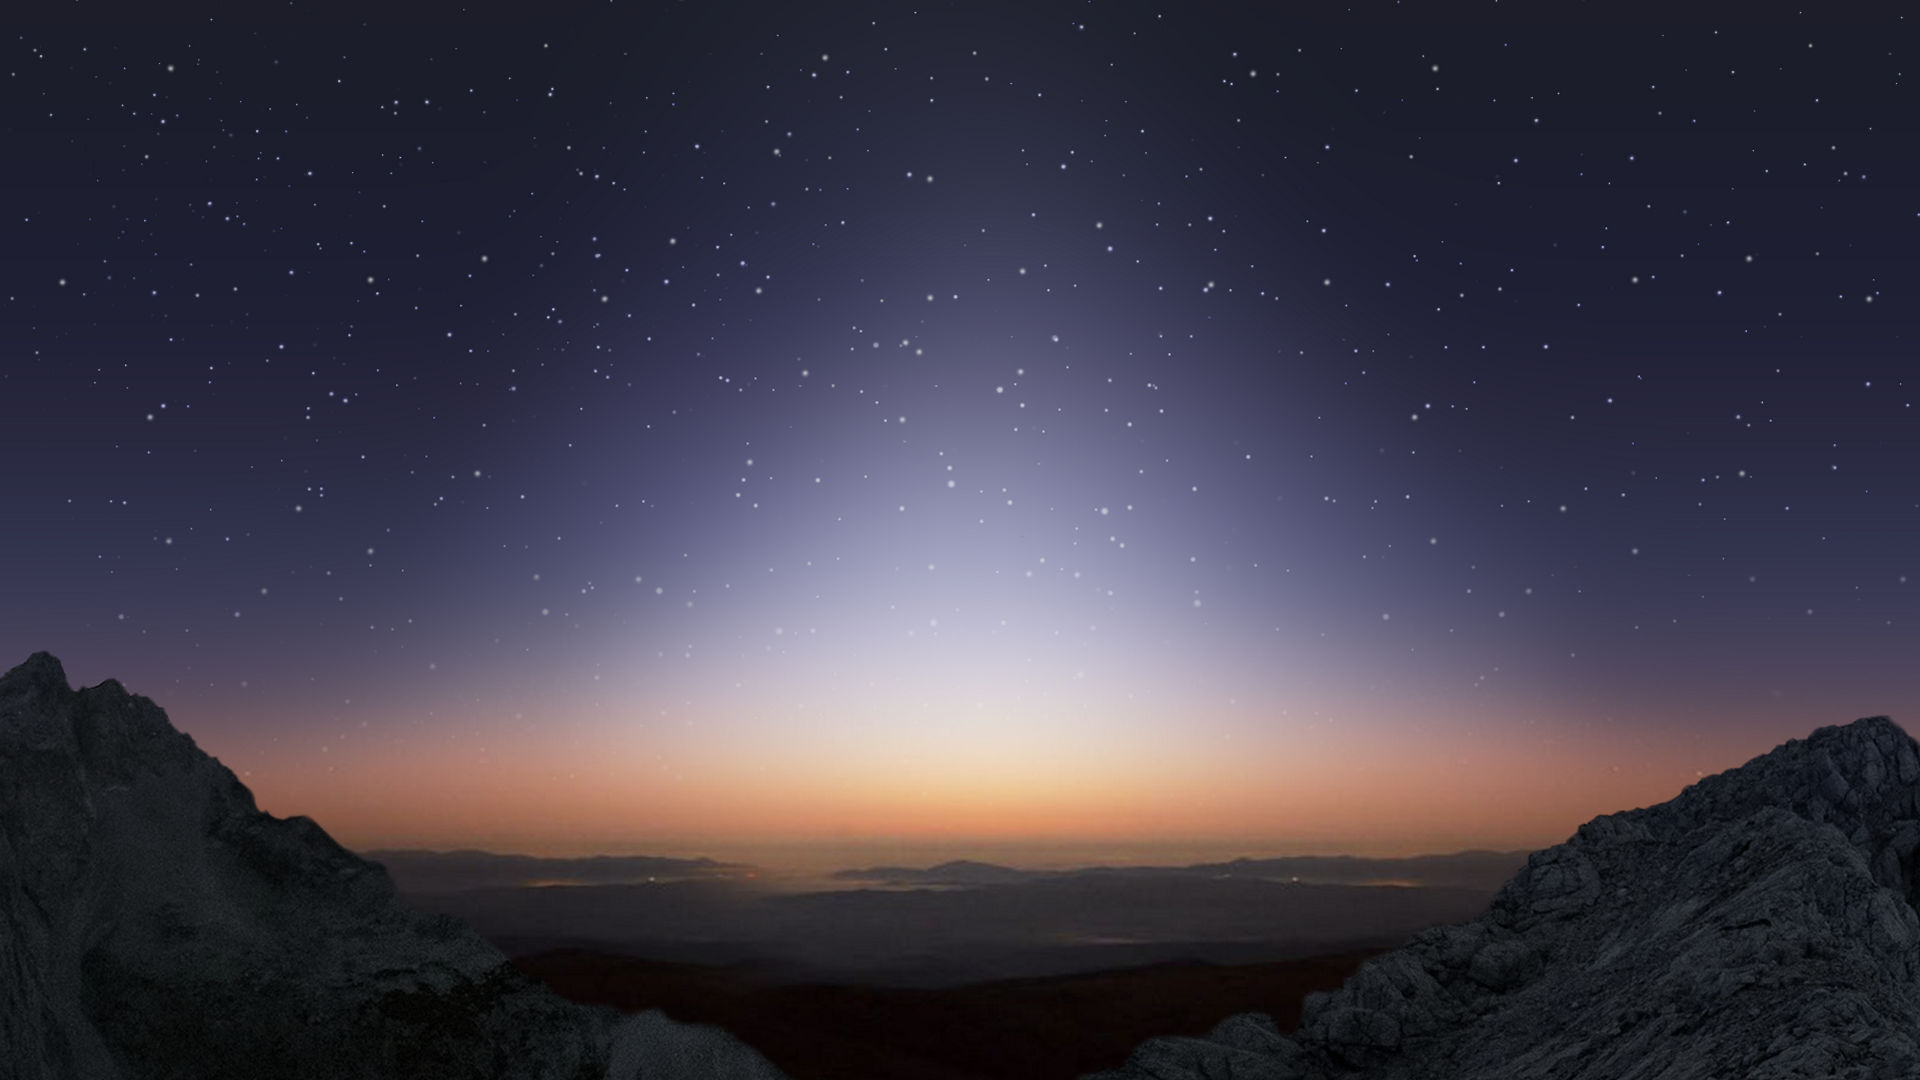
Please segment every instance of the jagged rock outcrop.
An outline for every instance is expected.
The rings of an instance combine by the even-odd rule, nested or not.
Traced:
[[[75,692],[55,658],[41,652],[0,677],[0,1076],[15,1080],[443,1078],[779,1080],[780,1074],[759,1055],[717,1029],[678,1024],[654,1012],[630,1018],[565,1002],[517,972],[502,955],[455,919],[421,915],[397,904],[385,870],[341,848],[313,821],[262,814],[239,779],[172,726],[158,706],[110,681]]]
[[[1773,1080],[1791,1077],[1884,1078],[1920,1076],[1920,922],[1915,910],[1920,842],[1920,746],[1884,716],[1814,731],[1740,767],[1699,781],[1666,804],[1595,818],[1562,845],[1537,852],[1473,923],[1425,931],[1404,947],[1369,961],[1339,991],[1309,997],[1297,1032],[1284,1037],[1264,1015],[1234,1016],[1203,1038],[1160,1038],[1140,1046],[1126,1064],[1092,1080],[1413,1080],[1418,1077],[1493,1080]]]

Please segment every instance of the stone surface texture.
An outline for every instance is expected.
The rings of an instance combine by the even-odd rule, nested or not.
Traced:
[[[631,1017],[569,1004],[516,972],[500,953],[455,919],[421,915],[397,903],[386,871],[338,846],[314,821],[263,814],[235,775],[173,727],[160,707],[111,681],[75,691],[56,658],[40,652],[0,678],[0,1076],[16,1080],[443,1078],[777,1080],[780,1074],[759,1055],[717,1029],[678,1024],[655,1012]]]
[[[1665,804],[1595,818],[1561,845],[1537,852],[1474,922],[1421,932],[1404,947],[1371,960],[1336,992],[1309,997],[1298,1031],[1284,1037],[1264,1015],[1231,1017],[1204,1038],[1159,1038],[1142,1045],[1124,1065],[1089,1080],[1403,1080],[1470,1077],[1476,1080],[1783,1080],[1798,1076],[1862,1080],[1920,1076],[1920,925],[1915,909],[1920,833],[1920,748],[1888,718],[1876,717],[1814,731],[1733,770],[1703,779]]]

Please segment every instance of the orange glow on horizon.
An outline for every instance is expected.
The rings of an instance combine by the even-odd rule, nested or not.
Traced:
[[[256,766],[247,781],[269,812],[311,816],[348,847],[477,848],[535,854],[627,853],[705,855],[884,842],[920,849],[986,853],[1045,847],[1115,853],[1137,845],[1158,852],[1411,854],[1469,848],[1526,849],[1556,843],[1592,816],[1668,799],[1696,777],[1675,763],[1699,756],[1665,744],[1646,746],[1642,760],[1618,763],[1619,746],[1599,739],[1467,739],[1437,725],[1425,734],[1331,730],[1236,736],[1231,745],[1181,744],[1168,734],[1099,753],[1052,745],[999,755],[957,741],[942,754],[903,742],[865,756],[725,754],[712,747],[665,764],[599,749],[586,755],[531,738],[453,752],[366,742],[329,751],[326,769]],[[1729,747],[1722,768],[1746,760]]]

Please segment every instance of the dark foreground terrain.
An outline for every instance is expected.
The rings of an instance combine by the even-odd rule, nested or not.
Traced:
[[[1231,1014],[1252,1011],[1271,1013],[1282,1030],[1293,1029],[1306,993],[1336,988],[1372,953],[1352,953],[1249,965],[1168,963],[1115,971],[989,982],[938,989],[785,983],[751,965],[716,966],[664,963],[587,950],[557,950],[515,958],[514,965],[573,1001],[633,1011],[657,1007],[675,1020],[718,1024],[765,1055],[793,1080],[839,1080],[868,1077],[896,1080],[1067,1080],[1121,1063],[1136,1044],[1153,1035],[1202,1034]]]
[[[568,1003],[514,969],[505,956],[455,919],[423,915],[400,901],[385,870],[343,849],[310,819],[263,814],[240,779],[173,727],[160,707],[111,680],[75,691],[57,658],[38,652],[0,677],[0,1080],[335,1080],[370,1077],[439,1080],[785,1080],[762,1057],[719,1030],[675,1025],[657,1013],[629,1016]]]

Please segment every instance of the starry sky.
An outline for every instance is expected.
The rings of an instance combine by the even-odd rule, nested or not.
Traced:
[[[1593,815],[1652,802],[1818,725],[1920,708],[1920,453],[1914,302],[1920,183],[1907,20],[1835,22],[1761,5],[1722,23],[1647,5],[1279,5],[998,3],[390,5],[294,2],[271,8],[174,4],[164,16],[82,2],[16,19],[4,34],[5,221],[0,227],[0,456],[7,478],[0,660],[53,650],[77,685],[112,677],[153,698],[278,814],[308,813],[349,845],[787,857],[860,848],[1029,862],[1543,846]]]

